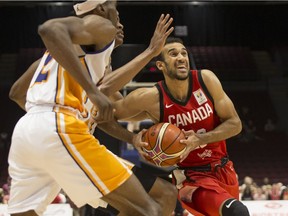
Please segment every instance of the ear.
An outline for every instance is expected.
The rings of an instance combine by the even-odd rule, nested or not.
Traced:
[[[162,71],[164,66],[164,62],[160,61],[156,61],[156,66],[158,69],[158,70]]]

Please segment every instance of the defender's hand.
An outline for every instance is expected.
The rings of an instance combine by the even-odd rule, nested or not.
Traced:
[[[145,129],[141,130],[137,135],[136,133],[133,139],[133,143],[132,143],[135,148],[139,153],[139,154],[144,160],[145,156],[144,158],[145,155],[147,158],[148,154],[147,153],[143,151],[143,147],[149,146],[148,145],[148,143],[142,140],[142,138],[143,134],[148,130]]]
[[[97,108],[97,112],[98,111],[96,118],[95,116],[95,120],[97,123],[101,123],[110,121],[114,120],[114,114],[115,110],[112,105],[112,103],[109,99],[108,97],[107,97],[99,91],[99,92],[94,99],[94,104]]]
[[[164,17],[164,14],[162,14],[159,19],[152,38],[151,39],[150,44],[148,48],[149,49],[154,53],[154,56],[158,56],[161,52],[167,38],[172,32],[174,29],[174,27],[170,27],[171,23],[173,22],[173,18],[171,18],[169,14],[166,14]]]

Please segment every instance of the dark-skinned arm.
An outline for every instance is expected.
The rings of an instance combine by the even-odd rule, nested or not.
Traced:
[[[41,60],[42,59],[38,59],[38,60],[31,64],[29,68],[26,71],[12,86],[9,93],[9,98],[13,101],[17,103],[24,111],[25,109],[26,97],[27,91],[28,89],[33,76]]]
[[[82,87],[91,101],[97,108],[98,112],[97,119],[98,122],[105,121],[110,121],[114,118],[113,113],[113,108],[110,100],[103,94],[99,90],[90,77],[86,67],[79,61],[78,55],[75,51],[74,46],[75,44],[86,45],[94,44],[97,49],[101,49],[114,40],[117,31],[111,22],[111,21],[102,17],[94,15],[88,15],[82,18],[70,17],[54,19],[47,21],[38,28],[38,32],[47,49],[53,57],[62,67],[66,69],[69,73]]]
[[[146,131],[144,130],[141,131],[137,134],[133,133],[129,131],[123,127],[115,120],[116,121],[105,122],[97,125],[97,127],[106,133],[117,139],[121,140],[125,142],[133,144],[133,145],[137,150],[139,153],[141,157],[148,156],[141,148],[148,145],[148,143],[142,141],[142,134]]]
[[[168,13],[165,17],[162,13],[159,19],[156,26],[153,36],[147,49],[140,54],[128,63],[109,74],[105,77],[101,86],[101,92],[102,92],[109,97],[116,92],[120,90],[138,73],[156,56],[160,54],[165,43],[166,39],[171,33],[175,29],[170,26],[173,20]]]

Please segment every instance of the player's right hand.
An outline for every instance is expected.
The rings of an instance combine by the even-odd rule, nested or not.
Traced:
[[[198,147],[204,144],[198,137],[197,137],[195,132],[193,130],[185,131],[183,129],[183,131],[185,135],[186,139],[180,140],[180,143],[186,144],[186,150],[181,154],[180,159],[181,157],[180,162],[182,162],[189,154],[189,153],[195,149],[200,148]]]
[[[97,114],[95,118],[95,120],[97,123],[101,123],[110,121],[114,120],[114,114],[115,110],[113,106],[111,100],[110,102],[109,98],[99,91],[98,94],[95,95],[94,100],[93,100],[90,98],[93,103],[97,108]]]

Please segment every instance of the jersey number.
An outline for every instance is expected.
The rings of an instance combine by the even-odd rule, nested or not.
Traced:
[[[40,83],[45,82],[47,81],[50,70],[47,70],[47,66],[52,59],[52,57],[49,53],[49,55],[47,55],[45,62],[42,68],[35,81],[35,83]]]

